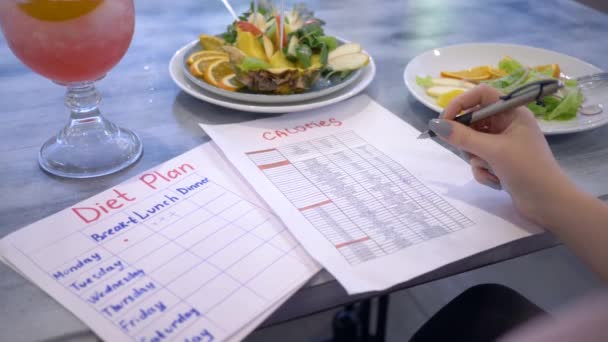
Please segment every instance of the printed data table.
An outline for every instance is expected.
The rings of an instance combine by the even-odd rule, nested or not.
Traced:
[[[326,239],[330,241],[351,264],[359,263],[395,252],[412,245],[450,233],[475,224],[409,173],[405,168],[369,144],[353,131],[342,133],[271,149],[246,153],[249,157],[272,182]]]

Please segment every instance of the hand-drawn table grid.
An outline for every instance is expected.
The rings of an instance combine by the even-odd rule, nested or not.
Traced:
[[[132,216],[134,212],[150,203],[158,203],[160,198],[179,198],[176,202],[167,208],[160,208],[132,227],[111,237],[80,255],[84,257],[96,251],[110,257],[110,263],[120,259],[125,270],[103,280],[98,286],[84,291],[76,291],[69,286],[88,272],[100,268],[100,263],[82,268],[77,275],[60,281],[65,288],[74,293],[137,341],[145,337],[155,336],[157,327],[171,327],[177,316],[195,308],[202,314],[178,326],[180,330],[168,338],[171,340],[197,336],[204,326],[214,331],[215,339],[228,336],[229,328],[244,325],[277,300],[277,293],[291,287],[290,283],[308,274],[310,265],[306,265],[297,257],[303,250],[273,215],[257,207],[216,183],[210,182],[184,195],[175,190],[204,178],[194,172],[182,181],[145,198],[107,218],[96,226],[107,225],[121,215]],[[112,312],[109,302],[114,298],[121,298],[150,283],[155,285],[145,293],[154,295],[145,297],[124,312]],[[101,291],[109,284],[124,279],[128,271],[136,274],[139,269],[145,273],[127,286],[115,291],[94,304],[88,301],[93,293]],[[166,311],[143,322],[140,311],[146,302],[151,306],[161,299],[167,307]],[[276,273],[289,274],[293,278],[277,284]],[[92,230],[91,226],[74,233],[83,235],[90,239],[86,232]],[[127,330],[129,322],[137,323],[136,328]],[[73,258],[62,265],[67,267],[73,262]],[[52,272],[39,266],[52,278]]]
[[[259,151],[247,152],[248,157],[328,241],[337,248],[350,264],[360,263],[395,252],[412,245],[473,225],[472,221],[417,179],[401,165],[390,158],[352,131],[349,131],[312,140]]]

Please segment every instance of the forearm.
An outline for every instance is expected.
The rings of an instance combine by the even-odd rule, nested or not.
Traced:
[[[547,207],[543,212],[541,223],[549,230],[558,236],[560,240],[584,261],[603,279],[608,282],[608,205],[600,200],[578,189],[574,184],[566,180],[548,196]]]

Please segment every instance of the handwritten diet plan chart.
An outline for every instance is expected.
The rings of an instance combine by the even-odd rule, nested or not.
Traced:
[[[319,270],[317,266],[280,222],[238,178],[210,144],[206,144],[117,186],[10,235],[0,242],[0,252],[10,266],[18,270],[73,312],[94,330],[101,338],[110,341],[204,341],[237,340],[243,337]]]

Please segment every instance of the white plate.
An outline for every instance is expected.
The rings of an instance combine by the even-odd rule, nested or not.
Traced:
[[[371,56],[369,65],[363,69],[361,74],[357,80],[352,84],[344,88],[329,95],[317,98],[294,103],[285,104],[255,103],[231,99],[212,93],[201,88],[187,79],[183,72],[182,64],[184,56],[192,44],[191,42],[177,51],[172,58],[169,65],[169,71],[172,79],[183,91],[198,99],[220,106],[244,111],[271,114],[276,114],[309,110],[322,107],[342,101],[351,97],[363,91],[372,81],[376,72],[375,62]]]
[[[340,90],[352,84],[360,76],[362,69],[357,70],[342,80],[331,78],[327,82],[320,78],[315,82],[309,90],[301,93],[285,95],[271,94],[259,94],[243,92],[232,92],[211,85],[193,75],[192,75],[186,62],[187,57],[194,52],[203,50],[198,39],[189,44],[183,56],[182,69],[182,73],[193,83],[207,91],[228,98],[241,101],[260,103],[293,103],[322,97]],[[348,42],[340,39],[339,39],[340,45]]]
[[[409,62],[404,71],[404,81],[411,94],[428,107],[440,113],[443,109],[437,105],[435,99],[427,95],[424,89],[415,83],[416,76],[429,76],[438,77],[441,70],[460,70],[482,65],[497,65],[499,60],[505,56],[510,56],[526,65],[530,66],[556,63],[560,65],[562,73],[572,78],[600,72],[602,69],[573,57],[552,51],[528,46],[507,44],[477,43],[450,46],[436,49],[420,54]],[[608,111],[594,116],[586,116],[579,113],[575,119],[568,121],[552,121],[538,120],[540,128],[547,135],[571,133],[592,129],[608,123]],[[603,103],[604,108],[608,108],[608,103]]]

